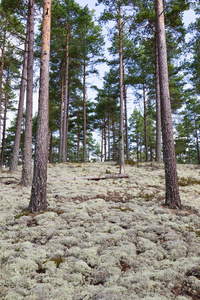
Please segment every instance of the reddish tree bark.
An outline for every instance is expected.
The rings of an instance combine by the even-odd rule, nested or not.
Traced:
[[[51,20],[51,0],[43,0],[43,15],[42,38],[41,63],[40,66],[40,81],[39,98],[37,130],[36,139],[35,151],[34,168],[33,180],[32,184],[31,197],[28,210],[33,213],[46,210],[47,204],[46,198],[47,176],[48,149],[49,118],[49,71],[50,49],[50,42]]]
[[[157,25],[158,46],[159,68],[160,91],[161,103],[161,113],[162,129],[163,143],[165,170],[166,196],[165,202],[170,208],[174,208],[181,209],[181,202],[179,192],[178,179],[176,167],[175,151],[173,135],[172,118],[171,113],[171,109],[169,87],[168,67],[167,58],[166,40],[165,33],[164,15],[163,0],[155,0],[156,19]]]

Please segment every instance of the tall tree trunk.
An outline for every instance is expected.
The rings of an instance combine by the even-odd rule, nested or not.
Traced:
[[[138,166],[139,158],[139,141],[138,132],[136,132],[136,137],[137,151],[137,164]]]
[[[110,103],[108,106],[108,161],[110,161]],[[108,102],[109,104],[110,100],[108,97]]]
[[[120,170],[120,174],[124,174],[125,173],[124,160],[124,141],[123,122],[123,78],[123,55],[122,36],[122,29],[121,10],[121,0],[118,0],[119,10],[119,14],[118,12],[119,18],[118,22],[119,34],[119,73],[120,71],[119,77],[120,97],[120,121],[119,140],[119,154]]]
[[[157,32],[155,35],[156,44],[155,42],[155,48],[156,74],[156,162],[161,163],[162,161],[162,149],[161,136],[162,132],[161,127],[161,110],[160,95],[160,91],[159,74],[159,70],[158,51],[158,47]]]
[[[24,145],[24,149],[22,165],[22,174],[21,185],[24,186],[30,186],[32,181],[32,114],[33,92],[33,59],[34,37],[34,0],[29,0],[29,19],[28,17],[29,25],[29,34],[28,51],[27,74],[27,82],[26,105],[26,113],[25,130]]]
[[[140,138],[140,162],[142,162],[142,144],[141,135]]]
[[[1,63],[0,78],[0,144],[1,142],[1,111],[2,95],[2,90],[3,74],[4,67],[5,51],[6,37],[7,25],[5,24],[4,30],[3,43],[2,50]]]
[[[54,133],[50,132],[49,147],[49,163],[52,163],[52,153],[53,139],[53,134]]]
[[[63,119],[63,103],[64,87],[64,80],[63,71],[62,73],[61,90],[61,96],[60,113],[60,132],[59,149],[59,162],[63,161],[62,160],[63,154],[62,155],[63,147]]]
[[[165,202],[170,208],[174,208],[181,209],[181,202],[179,192],[178,179],[176,167],[175,152],[173,133],[170,98],[169,86],[167,55],[166,43],[165,30],[164,17],[163,0],[155,0],[155,5],[157,26],[158,42],[159,64],[160,93],[161,99],[161,115],[162,127],[163,143],[165,170],[166,193],[166,197]]]
[[[63,130],[63,144],[62,157],[62,161],[66,162],[67,160],[67,152],[68,126],[68,118],[69,96],[68,90],[69,84],[69,26],[67,23],[67,32],[66,55],[66,65],[65,84],[65,94],[64,107],[64,111]]]
[[[83,69],[84,67],[83,74],[83,162],[86,162],[86,61],[84,57],[84,64]]]
[[[103,149],[104,141],[103,143],[104,139],[104,133],[103,120],[102,123],[102,130],[101,143],[101,163],[103,160]]]
[[[180,164],[182,164],[182,150],[181,143],[179,147],[180,155],[179,153]]]
[[[129,160],[130,158],[129,153],[129,149],[128,134],[128,123],[127,108],[127,95],[126,86],[125,84],[123,85],[124,89],[124,103],[125,119],[125,128],[126,144],[126,159]],[[125,76],[124,65],[123,68],[123,81],[125,80]]]
[[[115,125],[114,120],[113,118],[112,120],[112,124],[113,138],[113,160],[116,161],[117,159],[116,142],[115,139],[115,128],[114,123]]]
[[[14,144],[13,149],[11,162],[10,167],[10,172],[13,172],[17,170],[17,168],[19,157],[20,142],[21,136],[21,130],[23,114],[24,99],[25,93],[26,84],[27,72],[28,49],[29,27],[29,22],[27,22],[27,28],[25,44],[24,49],[24,56],[22,73],[21,82],[19,99],[18,110],[16,127]]]
[[[5,95],[4,112],[4,118],[3,127],[2,142],[1,153],[0,168],[2,168],[3,164],[4,155],[5,141],[6,126],[7,110],[8,94],[8,90],[9,74],[9,70],[8,72],[6,82],[6,86],[7,86]]]
[[[149,159],[148,154],[148,143],[147,128],[147,120],[146,105],[146,101],[145,88],[145,84],[143,84],[143,95],[144,111],[144,126],[145,142],[145,151],[146,157],[146,161],[147,163]]]
[[[49,71],[50,49],[50,42],[51,20],[51,0],[43,0],[43,15],[42,38],[41,63],[40,66],[40,80],[39,99],[38,116],[37,129],[35,150],[34,169],[31,197],[29,205],[29,211],[33,213],[33,212],[42,211],[46,210],[47,204],[46,198],[47,176],[48,149],[48,143],[49,121]]]
[[[107,161],[107,143],[106,138],[107,140],[106,129],[106,123],[104,119],[104,161]]]
[[[199,144],[198,133],[196,119],[196,112],[194,115],[195,126],[195,130],[196,142],[197,152],[197,156],[198,164],[200,164],[200,155]]]
[[[192,162],[191,157],[191,153],[190,144],[189,147],[189,164],[193,163]]]
[[[77,160],[79,163],[80,159],[80,122],[79,124],[80,120],[80,113],[78,110],[78,125],[77,140]]]

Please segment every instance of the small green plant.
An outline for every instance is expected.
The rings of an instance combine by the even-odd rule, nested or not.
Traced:
[[[20,250],[20,248],[15,248],[15,252],[19,252]]]
[[[27,209],[23,209],[19,214],[15,216],[15,219],[17,219],[23,216],[28,216],[29,215],[29,211]]]
[[[106,174],[111,174],[111,171],[110,171],[106,169]]]
[[[57,258],[54,258],[44,261],[43,264],[48,263],[46,262],[51,261],[55,263],[57,269],[58,267],[59,269],[60,264],[64,262],[65,262],[65,258],[61,257]]]

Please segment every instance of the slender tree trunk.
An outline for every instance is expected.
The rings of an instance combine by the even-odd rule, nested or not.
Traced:
[[[50,133],[49,148],[49,163],[52,163],[52,152],[53,138],[53,134],[51,131]]]
[[[42,37],[41,64],[40,67],[40,78],[39,101],[38,119],[37,126],[37,130],[35,150],[34,170],[32,188],[31,195],[31,199],[29,205],[29,211],[33,213],[33,212],[42,211],[46,210],[47,204],[46,198],[47,176],[48,149],[48,143],[49,121],[49,71],[50,49],[50,42],[51,20],[51,0],[43,0],[43,14]]]
[[[80,122],[79,124],[80,120],[80,114],[78,110],[78,126],[77,141],[77,160],[79,163],[80,159]]]
[[[3,164],[4,155],[5,141],[6,126],[7,110],[8,94],[8,90],[9,74],[9,70],[8,72],[6,82],[7,89],[6,90],[5,96],[4,113],[3,131],[2,138],[1,157],[0,164],[0,168],[2,168]]]
[[[126,86],[125,84],[123,85],[124,89],[124,103],[125,119],[125,128],[126,144],[126,159],[129,160],[130,160],[129,151],[128,133],[128,123],[127,108],[127,95]],[[123,80],[125,80],[125,76],[124,65],[123,68]]]
[[[146,105],[146,101],[145,88],[145,84],[143,84],[143,95],[144,111],[144,126],[145,142],[145,146],[146,162],[150,161],[149,160],[148,153],[148,144],[147,129],[147,120]]]
[[[66,53],[66,65],[65,84],[65,94],[64,107],[64,111],[63,130],[63,144],[62,157],[62,161],[66,162],[67,160],[67,152],[68,126],[68,105],[69,100],[68,96],[69,96],[68,90],[69,84],[69,27],[67,23],[67,34]]]
[[[180,156],[180,163],[182,163],[182,150],[181,143],[179,148],[180,154],[179,158]]]
[[[5,24],[4,30],[3,43],[2,50],[1,63],[0,78],[0,144],[1,142],[1,111],[2,95],[2,90],[3,74],[4,67],[5,51],[6,37],[7,25]]]
[[[137,165],[139,161],[139,143],[138,132],[136,133],[136,137],[137,151]]]
[[[83,162],[86,162],[86,61],[84,57],[84,64],[83,69],[84,67],[83,74]]]
[[[121,7],[120,0],[118,0],[119,8],[119,18],[118,22],[119,32],[119,68],[120,72],[119,77],[120,97],[120,121],[119,140],[119,152],[120,170],[120,174],[124,174],[125,173],[124,160],[124,141],[123,122],[123,103],[124,105],[123,98],[123,55],[122,36],[122,28],[121,11]]]
[[[162,133],[161,126],[161,109],[160,96],[160,92],[159,73],[159,68],[158,53],[158,49],[157,32],[155,36],[156,40],[155,54],[156,60],[155,59],[156,63],[156,162],[161,163],[162,161],[162,148],[161,137]]]
[[[190,144],[189,147],[189,164],[191,164],[192,163],[191,158],[191,153]]]
[[[108,161],[110,161],[110,103],[108,106]],[[110,102],[108,97],[108,104]]]
[[[104,128],[102,123],[102,131],[101,144],[101,163],[103,160],[103,146],[104,142],[103,144],[104,138]],[[102,122],[103,124],[103,121]]]
[[[153,162],[153,152],[151,140],[151,136],[150,138],[150,161]]]
[[[33,59],[34,37],[34,0],[29,0],[29,34],[28,51],[27,74],[27,82],[26,105],[26,116],[25,127],[24,148],[22,166],[22,174],[21,185],[24,186],[30,186],[32,181],[32,114],[33,92]]]
[[[106,123],[104,119],[104,161],[107,161],[107,143],[106,138],[107,140],[106,129]]]
[[[62,161],[63,153],[62,154],[63,148],[63,103],[64,87],[64,80],[63,71],[62,73],[61,90],[61,97],[60,114],[60,132],[59,149],[59,162],[61,162]]]
[[[200,164],[200,155],[199,144],[198,133],[196,119],[196,114],[194,114],[195,128],[196,143],[197,151],[197,156],[198,164]]]
[[[24,99],[25,93],[26,84],[27,74],[27,70],[28,50],[28,41],[29,33],[28,35],[29,29],[29,22],[27,22],[27,30],[25,43],[24,52],[24,59],[22,73],[21,82],[19,99],[18,110],[16,128],[15,137],[13,149],[11,162],[10,167],[10,172],[13,172],[17,170],[17,168],[19,157],[20,142],[21,136],[21,130],[23,114]]]
[[[117,159],[116,143],[115,138],[115,132],[114,119],[112,119],[112,124],[113,138],[113,160],[116,161]]]
[[[161,115],[162,127],[163,143],[165,170],[166,192],[166,198],[165,202],[170,208],[174,208],[181,209],[181,202],[179,192],[178,179],[176,167],[175,152],[173,133],[170,98],[169,88],[168,67],[167,58],[166,41],[165,32],[164,17],[163,0],[155,0],[156,16],[157,26],[158,42],[159,64],[160,93],[161,99]]]

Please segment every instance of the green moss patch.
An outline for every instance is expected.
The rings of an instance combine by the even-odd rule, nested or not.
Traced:
[[[64,262],[65,262],[65,258],[61,257],[57,257],[59,258],[54,258],[44,261],[43,264],[44,264],[50,261],[54,262],[56,266],[56,268],[59,268],[60,264]]]

